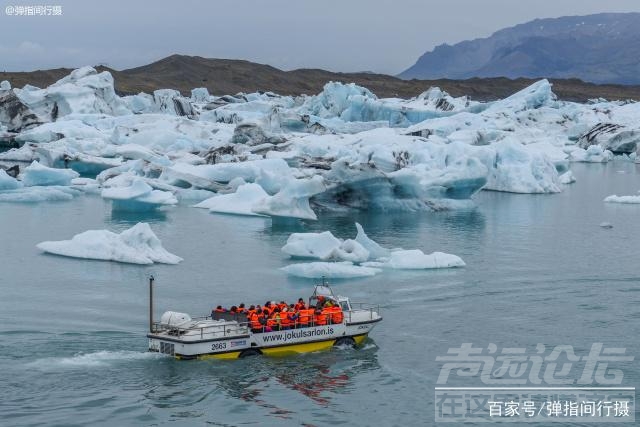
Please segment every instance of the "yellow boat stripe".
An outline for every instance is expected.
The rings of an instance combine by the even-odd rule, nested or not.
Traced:
[[[336,339],[331,339],[331,340],[311,342],[312,343],[303,343],[268,348],[261,348],[262,353],[269,356],[286,356],[296,354],[324,350],[332,347]]]

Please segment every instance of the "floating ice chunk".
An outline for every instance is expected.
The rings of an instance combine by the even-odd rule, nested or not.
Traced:
[[[288,177],[292,177],[292,170],[284,160],[280,159],[264,159],[251,161],[227,163],[220,163],[212,165],[192,165],[184,163],[178,163],[168,168],[168,175],[175,174],[177,178],[185,179],[189,179],[189,176],[215,182],[221,182],[225,183],[239,177],[248,182],[254,182],[265,171],[277,176]],[[280,190],[277,187],[274,192]]]
[[[73,71],[68,75],[45,89],[15,90],[20,100],[41,116],[49,118],[53,121],[60,117],[72,114],[81,114],[104,113],[114,115],[130,114],[130,111],[122,100],[115,94],[113,76],[107,71],[99,73],[91,67],[83,67]]]
[[[491,112],[506,110],[514,112],[539,108],[543,106],[553,104],[556,98],[552,91],[550,82],[546,79],[542,79],[506,98],[502,100],[494,102],[486,111]]]
[[[372,259],[377,259],[379,258],[388,257],[391,251],[385,248],[384,248],[374,241],[368,237],[363,228],[360,224],[356,222],[357,235],[355,241],[365,248],[369,253]]]
[[[136,211],[153,209],[165,205],[174,205],[178,203],[177,199],[171,192],[159,190],[155,190],[150,186],[141,178],[134,178],[129,187],[113,187],[103,189],[101,196],[106,199],[113,200],[113,208],[117,210],[125,210]]]
[[[610,195],[604,199],[604,202],[610,203],[631,204],[640,204],[640,195],[632,195],[624,196]]]
[[[559,181],[563,184],[570,184],[576,182],[576,179],[571,171],[568,171],[561,175],[560,174]]]
[[[147,223],[139,223],[119,234],[104,230],[91,230],[75,235],[71,240],[42,242],[35,246],[45,252],[77,258],[103,260],[137,264],[150,264],[156,263],[177,264],[183,259],[170,253],[164,249],[160,241]]]
[[[357,266],[349,262],[340,262],[336,263],[326,262],[312,262],[310,263],[300,263],[287,266],[280,269],[290,275],[298,277],[309,278],[318,278],[325,277],[329,279],[341,279],[373,276],[383,270],[376,268]]]
[[[133,160],[142,159],[162,167],[171,165],[172,163],[167,157],[159,154],[146,147],[135,144],[124,144],[115,148],[115,153],[126,159],[131,159]]]
[[[7,202],[30,203],[56,201],[67,201],[72,199],[76,196],[81,194],[81,192],[70,187],[62,186],[48,186],[44,187],[38,186],[30,187],[19,188],[12,190],[0,191],[0,202]]]
[[[21,183],[11,176],[6,173],[4,169],[0,168],[0,191],[9,190],[13,190],[19,188],[21,185]]]
[[[101,194],[101,187],[95,179],[87,178],[74,178],[71,183],[73,188],[82,191],[86,193],[95,194]]]
[[[597,145],[591,145],[585,150],[580,148],[576,148],[570,152],[569,157],[571,161],[578,162],[601,163],[605,163],[613,159],[613,153],[607,150],[604,150],[601,146]]]
[[[362,246],[361,244],[354,240],[348,239],[341,243],[341,244],[338,248],[334,250],[334,254],[332,256],[333,259],[343,260],[358,263],[366,261],[369,259],[370,255],[369,251]]]
[[[60,169],[50,168],[40,164],[36,161],[33,161],[30,166],[26,167],[22,176],[22,181],[25,186],[66,186],[71,185],[72,179],[79,177],[79,174],[73,170],[69,169]]]
[[[0,153],[0,160],[13,161],[27,162],[31,162],[38,159],[38,156],[35,152],[33,148],[30,144],[25,144],[19,148],[13,148],[5,152]]]
[[[614,227],[613,226],[610,222],[603,222],[599,224],[600,227],[609,229]]]
[[[520,193],[555,193],[561,191],[560,184],[556,167],[548,157],[540,152],[527,150],[522,144],[510,141],[496,143],[485,147],[477,147],[478,154],[483,156],[484,163],[490,167],[488,181],[484,189]]]
[[[439,252],[434,252],[430,254],[425,254],[420,250],[416,249],[414,250],[398,250],[391,252],[388,259],[382,259],[378,262],[364,263],[364,266],[380,267],[398,269],[431,269],[442,268],[461,267],[466,265],[462,259],[455,255]]]
[[[238,186],[236,192],[229,194],[217,195],[209,198],[195,205],[196,208],[204,208],[208,209],[213,213],[221,213],[241,215],[263,216],[253,211],[253,206],[269,196],[259,184],[249,183]]]
[[[289,238],[285,246],[283,246],[282,251],[293,257],[327,260],[348,261],[357,263],[367,261],[370,255],[368,250],[362,246],[359,242],[350,239],[343,241],[335,237],[330,231],[320,233],[293,233]]]
[[[286,243],[281,250],[285,253],[293,257],[306,258],[314,258],[324,260],[330,259],[336,249],[340,247],[341,241],[334,236],[329,230],[321,233],[295,233],[291,234]]]
[[[309,198],[326,190],[323,179],[320,175],[316,175],[309,179],[291,180],[285,187],[276,194],[260,201],[253,209],[254,212],[277,217],[295,218],[316,220],[317,216],[311,208],[309,204]]]
[[[194,102],[198,102],[202,103],[207,102],[209,101],[210,95],[207,88],[202,87],[200,88],[195,88],[191,90],[191,100]]]
[[[11,90],[11,85],[9,81],[5,80],[4,80],[0,82],[0,91],[7,91]]]

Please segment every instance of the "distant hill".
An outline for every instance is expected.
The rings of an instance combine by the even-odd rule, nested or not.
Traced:
[[[640,13],[608,13],[583,16],[573,16],[550,19],[539,19],[495,32],[490,37],[461,42],[452,46],[444,44],[421,56],[413,66],[398,76],[406,79],[435,79],[439,78],[466,79],[474,77],[503,77],[514,78],[523,77],[578,78],[582,80],[597,83],[640,84]]]
[[[99,71],[106,70],[114,75],[116,91],[122,95],[144,92],[151,93],[156,89],[169,88],[177,89],[185,95],[190,95],[190,90],[197,87],[206,87],[210,93],[218,95],[242,92],[271,91],[281,94],[317,94],[328,81],[354,82],[368,88],[381,97],[413,97],[433,86],[437,86],[455,96],[468,95],[475,100],[492,100],[505,97],[531,84],[536,80],[499,78],[456,80],[404,80],[391,76],[366,72],[356,73],[338,73],[317,69],[304,69],[285,71],[266,65],[239,60],[217,59],[178,55],[173,55],[156,62],[139,67],[120,71],[101,66],[96,67]],[[600,85],[589,84],[576,79],[552,80],[554,92],[563,99],[582,102],[590,98],[603,97],[611,100],[622,99],[640,99],[640,86]],[[22,87],[26,84],[42,87],[48,86],[71,72],[71,69],[61,68],[28,72],[0,72],[0,80],[7,80],[15,87]]]

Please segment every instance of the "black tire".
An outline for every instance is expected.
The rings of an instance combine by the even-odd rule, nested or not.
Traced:
[[[355,348],[356,346],[355,340],[351,337],[341,337],[335,340],[334,346],[339,346],[350,347]]]
[[[260,350],[251,348],[242,351],[239,356],[239,358],[242,358],[254,356],[258,356],[262,354]]]

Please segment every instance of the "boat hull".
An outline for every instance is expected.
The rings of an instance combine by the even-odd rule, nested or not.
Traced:
[[[182,360],[197,359],[234,359],[248,355],[254,355],[261,354],[274,357],[282,357],[297,354],[326,350],[332,347],[338,342],[347,339],[351,339],[355,345],[362,345],[371,329],[383,318],[380,317],[374,320],[353,324],[345,323],[260,333],[250,333],[246,335],[212,339],[191,340],[162,333],[156,334],[148,334],[149,342],[149,350],[168,354]]]

